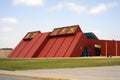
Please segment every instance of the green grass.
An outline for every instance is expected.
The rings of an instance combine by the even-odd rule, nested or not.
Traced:
[[[67,59],[0,59],[0,70],[26,70],[41,69],[50,69],[65,68],[73,68],[88,67],[92,67],[107,66],[111,66],[120,65],[120,58],[71,58]]]

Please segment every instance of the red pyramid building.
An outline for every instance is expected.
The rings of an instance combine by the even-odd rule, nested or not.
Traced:
[[[68,26],[64,27],[56,28],[51,32],[42,33],[39,31],[32,32],[28,32],[25,36],[20,42],[9,55],[8,58],[51,58],[58,57],[56,58],[65,57],[73,57],[90,56],[120,56],[120,41],[116,41],[112,40],[113,41],[107,40],[100,40],[93,34],[95,33],[83,33],[79,26],[80,25],[71,25],[73,26]]]

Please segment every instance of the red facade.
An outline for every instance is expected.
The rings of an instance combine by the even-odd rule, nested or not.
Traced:
[[[14,49],[9,55],[8,58],[43,58],[64,57],[72,57],[89,56],[110,56],[108,55],[115,56],[120,56],[120,41],[116,41],[112,40],[113,41],[107,40],[102,40],[94,39],[90,39],[89,36],[87,38],[86,36],[82,31],[79,26],[80,25],[74,25],[72,26],[63,27],[59,28],[55,28],[52,32],[42,33],[39,31],[32,32],[28,32],[18,45]]]
[[[110,56],[108,55],[115,56],[120,56],[120,41],[115,41],[113,40],[109,41],[111,40],[89,40],[88,43],[87,47],[88,46],[90,50],[90,53],[92,53],[92,56],[96,56],[95,53],[96,53],[95,50],[95,45],[99,45],[100,47],[101,56]]]

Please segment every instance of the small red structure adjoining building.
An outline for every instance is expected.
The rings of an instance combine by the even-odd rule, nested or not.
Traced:
[[[57,58],[64,57],[73,57],[90,56],[120,56],[120,41],[100,40],[93,34],[95,33],[83,33],[79,26],[80,25],[71,25],[73,26],[68,26],[64,27],[56,28],[51,32],[42,33],[39,31],[32,32],[28,32],[25,36],[15,48],[10,54],[8,57],[9,58],[50,58],[59,57]]]

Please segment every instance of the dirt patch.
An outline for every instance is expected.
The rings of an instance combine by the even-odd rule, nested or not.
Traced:
[[[0,51],[0,58],[7,58],[7,57],[13,49],[11,48],[1,48]]]

